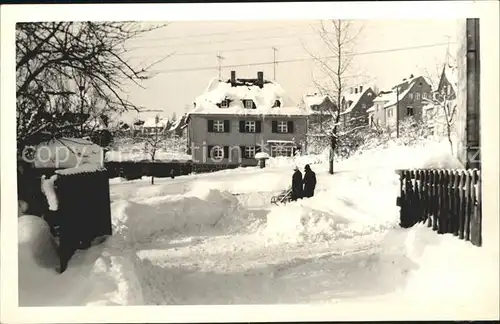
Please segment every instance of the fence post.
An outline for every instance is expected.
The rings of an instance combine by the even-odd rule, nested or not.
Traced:
[[[437,222],[438,218],[438,205],[439,201],[438,200],[438,182],[439,178],[437,170],[432,170],[432,210],[431,210],[433,215],[432,220],[432,228],[435,232],[436,231],[438,230],[438,226]]]
[[[423,171],[424,175],[425,191],[424,190],[425,208],[425,214],[427,222],[427,226],[430,227],[432,226],[432,221],[430,213],[431,207],[431,196],[430,177],[430,173],[427,169]]]
[[[479,178],[478,171],[479,170],[475,169],[471,171],[472,175],[471,196],[471,226],[470,233],[471,243],[477,246],[482,246],[481,227],[481,214],[479,208],[479,202],[480,198],[477,193],[479,185]]]
[[[459,236],[460,239],[464,239],[465,223],[465,216],[466,204],[465,193],[466,179],[465,172],[460,170],[459,175],[459,193],[458,191],[459,197],[458,212],[459,228],[458,232]]]
[[[465,223],[464,234],[465,240],[470,240],[471,218],[471,176],[469,172],[470,171],[465,171],[465,180],[466,178],[465,185],[465,214],[464,225]]]
[[[421,209],[420,192],[421,188],[420,187],[420,173],[418,169],[412,172],[414,172],[414,191],[412,209],[413,207],[414,218],[413,222],[419,222],[422,220]]]
[[[453,207],[454,201],[454,197],[453,190],[454,178],[455,180],[453,169],[452,171],[451,169],[446,171],[448,177],[447,192],[447,225],[446,229],[447,233],[453,233],[454,221]]]
[[[452,228],[452,232],[454,236],[458,236],[459,232],[459,190],[459,186],[460,176],[458,170],[453,170],[452,173],[453,173],[452,192],[453,197],[452,210],[452,224],[453,224]]]

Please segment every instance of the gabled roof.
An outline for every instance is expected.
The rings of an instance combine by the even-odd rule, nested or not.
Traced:
[[[344,98],[347,102],[351,102],[351,103],[347,109],[340,114],[342,115],[351,112],[356,106],[359,102],[359,101],[367,91],[371,90],[371,88],[367,88],[362,92],[354,93],[345,95]]]
[[[262,87],[258,86],[254,79],[236,79],[236,83],[233,87],[230,81],[221,81],[217,79],[213,79],[209,84],[204,93],[195,99],[195,108],[188,114],[218,114],[241,115],[309,115],[308,110],[302,108],[295,104],[286,94],[278,83],[271,81],[265,81]],[[253,100],[256,109],[250,109],[244,108],[242,100]],[[230,101],[228,108],[219,108],[219,104],[226,99]],[[280,103],[280,107],[273,107],[277,99]]]
[[[324,104],[329,102],[334,105],[334,100],[331,99],[328,95],[324,95],[316,93],[312,93],[314,94],[306,94],[303,96],[304,108],[310,112],[312,114],[317,114],[321,112],[320,107]]]
[[[418,77],[413,77],[406,79],[402,82],[392,87],[392,89],[388,91],[382,91],[374,100],[374,102],[383,102],[385,108],[392,106],[396,104],[398,100],[397,89],[399,89],[399,101],[403,100],[413,87],[417,80],[424,79],[420,76],[416,76]]]
[[[159,118],[159,120],[157,124],[156,123],[156,117],[154,117],[145,120],[143,125],[141,126],[144,127],[157,127],[162,128],[166,127],[169,123],[169,120],[167,119]]]
[[[444,65],[442,75],[442,77],[445,77],[451,85],[456,95],[458,92],[458,82],[457,67],[454,67],[450,65]]]

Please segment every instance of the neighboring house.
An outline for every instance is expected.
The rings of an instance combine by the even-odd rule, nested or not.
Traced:
[[[168,119],[164,119],[160,117],[154,117],[148,119],[144,121],[144,123],[140,128],[140,133],[143,135],[150,136],[158,134],[165,134],[169,126],[170,128],[170,122]]]
[[[456,101],[458,90],[457,68],[445,63],[441,74],[437,89],[433,93],[433,102],[430,102],[423,107],[423,119],[427,124],[432,135],[441,136],[447,134],[446,126],[451,116],[455,117],[453,112],[456,106]]]
[[[324,129],[325,123],[329,122],[332,118],[335,111],[336,111],[337,107],[333,100],[327,95],[323,95],[315,93],[313,94],[306,94],[303,98],[304,108],[310,111],[310,114],[308,118],[308,128],[309,130],[313,129],[322,133]]]
[[[256,165],[255,154],[259,152],[265,152],[272,156],[291,156],[305,143],[307,128],[307,110],[293,104],[279,84],[264,79],[263,72],[257,72],[257,79],[248,79],[236,78],[236,73],[232,70],[230,79],[226,81],[215,79],[211,81],[203,94],[196,98],[193,110],[188,114],[187,125],[187,131],[188,151],[192,156],[193,163],[209,165],[219,164],[224,165]]]
[[[350,128],[369,124],[368,111],[373,105],[373,101],[377,95],[372,88],[363,89],[363,86],[358,86],[351,89],[349,94],[343,97],[341,105],[341,124],[343,128]]]
[[[417,120],[421,120],[422,116],[422,108],[428,103],[424,100],[432,97],[432,92],[431,85],[421,76],[415,77],[412,75],[407,79],[403,79],[403,82],[396,85],[389,91],[381,91],[378,96],[374,99],[372,108],[368,109],[370,126],[394,129],[397,123],[397,118],[401,121],[409,117],[413,117]]]
[[[187,134],[187,114],[184,114],[184,115],[174,122],[173,122],[168,130],[168,136],[185,137]]]

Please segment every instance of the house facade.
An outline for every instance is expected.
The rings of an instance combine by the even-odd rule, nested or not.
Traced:
[[[369,124],[369,115],[368,110],[373,107],[373,102],[377,95],[371,87],[365,88],[361,85],[360,86],[354,87],[350,89],[350,93],[343,97],[341,105],[341,126],[346,129]]]
[[[304,145],[306,139],[308,111],[292,103],[278,83],[265,80],[262,72],[258,72],[256,79],[248,79],[236,78],[235,71],[231,71],[231,79],[224,81],[216,79],[211,81],[206,91],[195,100],[194,109],[188,114],[187,123],[187,138],[188,154],[192,155],[193,163],[208,165],[238,165],[247,166],[258,165],[254,155],[259,152],[265,152],[272,156],[291,156]]]
[[[370,125],[376,127],[394,129],[397,123],[397,120],[401,121],[409,117],[413,117],[417,121],[422,119],[422,114],[423,108],[427,103],[426,99],[432,98],[432,88],[425,78],[421,76],[414,77],[412,74],[408,79],[404,78],[402,82],[394,86],[388,91],[381,91],[378,96],[374,99],[372,108],[368,109],[368,116]]]
[[[310,114],[308,117],[308,129],[314,132],[323,133],[325,126],[333,117],[333,113],[337,110],[337,106],[331,98],[327,95],[323,95],[316,93],[311,94],[307,94],[303,96],[304,109],[309,110]]]

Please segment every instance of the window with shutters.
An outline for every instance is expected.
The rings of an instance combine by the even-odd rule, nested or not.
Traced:
[[[422,99],[427,99],[428,95],[426,92],[423,92],[422,95]]]
[[[254,121],[245,121],[245,132],[250,133],[255,133],[256,131],[256,122]]]
[[[415,100],[420,100],[420,94],[421,93],[417,92],[415,94]]]
[[[409,99],[412,100],[413,100],[414,96],[414,94],[412,93],[409,94]]]
[[[224,157],[224,151],[223,147],[218,146],[214,146],[211,150],[211,157],[215,159],[223,159]]]
[[[407,116],[413,116],[414,114],[414,112],[413,107],[407,107]]]
[[[244,106],[247,109],[253,109],[253,101],[251,100],[243,100]]]
[[[228,108],[229,106],[229,100],[225,99],[223,100],[222,101],[220,105],[221,108]]]
[[[286,121],[278,121],[277,124],[277,132],[280,133],[287,133],[288,131],[288,122]]]
[[[256,153],[256,147],[254,146],[246,146],[245,149],[244,156],[247,158],[254,158]]]
[[[224,132],[224,121],[222,120],[214,120],[213,123],[213,131],[216,132]]]

